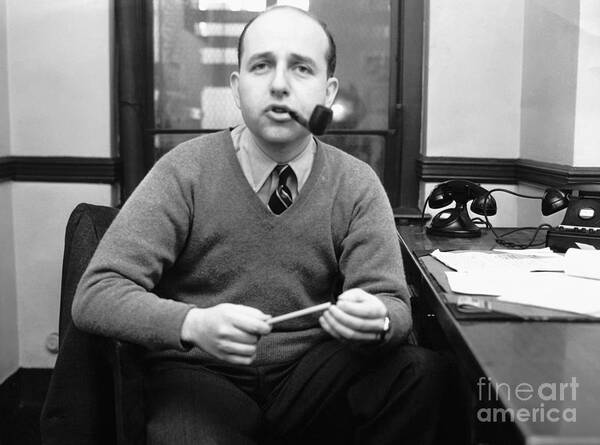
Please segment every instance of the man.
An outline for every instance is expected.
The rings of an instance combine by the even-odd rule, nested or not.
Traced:
[[[248,24],[239,41],[239,71],[231,74],[231,88],[246,125],[186,142],[161,158],[131,196],[106,234],[81,281],[73,307],[73,320],[80,328],[147,346],[147,438],[149,444],[227,443],[236,444],[263,442],[282,443],[435,443],[443,392],[442,373],[432,353],[404,344],[411,325],[409,302],[391,208],[378,178],[367,165],[319,141],[290,117],[292,112],[308,118],[316,104],[332,106],[339,84],[334,76],[335,45],[325,26],[303,11],[292,7],[273,7]],[[323,313],[270,324],[271,317],[329,301],[336,303]]]

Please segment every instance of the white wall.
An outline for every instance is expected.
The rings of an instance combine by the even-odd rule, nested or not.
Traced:
[[[575,117],[575,103],[577,83],[579,20],[579,1],[567,0],[527,0],[525,4],[525,27],[523,53],[523,78],[520,155],[522,158],[572,166]]]
[[[113,14],[111,0],[33,0],[26,2],[19,0],[0,0],[0,6],[6,6],[6,10],[0,8],[0,23],[7,23],[0,36],[0,100],[3,93],[3,84],[8,83],[8,101],[0,101],[0,130],[10,122],[9,130],[0,136],[0,151],[4,141],[6,147],[0,155],[27,156],[76,156],[111,157],[113,140],[111,109],[111,25]],[[65,227],[69,214],[78,202],[111,205],[112,190],[111,185],[93,184],[26,182],[14,182],[0,185],[0,203],[7,212],[2,214],[0,229],[0,247],[12,247],[12,260],[1,265],[14,271],[2,274],[12,278],[5,288],[3,279],[0,318],[2,325],[0,345],[0,382],[15,368],[15,356],[20,367],[53,367],[55,356],[44,349],[47,335],[58,330],[60,278]],[[4,330],[11,328],[14,337],[4,337]],[[4,346],[11,347],[8,359],[4,355]],[[10,291],[14,297],[3,297]],[[3,322],[10,317],[12,324]],[[3,41],[7,49],[2,49]]]
[[[6,25],[6,7],[5,0],[0,0],[0,157],[8,155],[10,150],[10,126],[9,111],[8,88],[7,52]]]
[[[598,62],[600,55],[597,30],[599,26],[599,1],[589,0],[581,1],[564,0],[429,0],[425,108],[426,129],[423,152],[428,156],[447,156],[521,158],[573,166],[574,156],[576,101],[577,97],[577,142],[581,148],[576,153],[580,162],[587,165],[600,159],[599,149],[592,152],[589,147],[598,145],[600,134],[596,129],[599,115],[598,99],[600,95]],[[583,31],[580,43],[580,18]]]
[[[11,127],[11,150],[13,155],[59,156],[111,156],[111,135],[110,42],[111,0],[27,0],[6,0],[7,4]]]
[[[428,156],[455,156],[519,158],[564,165],[599,167],[600,161],[600,2],[596,0],[429,0],[426,60],[428,65],[424,103],[425,135],[422,152]],[[539,202],[520,198],[495,196],[507,202],[499,203],[499,214],[496,224],[518,226],[560,223],[565,212],[548,217],[542,217]],[[542,196],[545,189],[527,184],[506,187],[527,194]],[[434,184],[425,184],[421,200],[432,189]]]
[[[574,142],[573,165],[578,166],[600,166],[600,0],[580,0],[580,25],[576,104],[575,133]]]
[[[11,182],[0,183],[0,204],[2,208],[0,219],[0,334],[0,383],[17,369],[19,365],[19,345],[17,315],[17,307],[14,253],[12,210]]]
[[[20,363],[20,367],[53,367],[55,356],[45,349],[45,340],[49,333],[57,332],[59,309],[60,283],[65,227],[71,211],[80,202],[109,205],[111,201],[111,185],[16,182],[12,184],[14,209],[13,219],[16,251],[16,273],[17,281]]]
[[[523,0],[429,0],[429,6],[427,59],[425,102],[425,136],[424,153],[429,156],[488,157],[515,158],[519,156],[521,86],[523,30]]]
[[[0,182],[0,335],[0,383],[17,369],[19,364],[19,346],[17,316],[17,306],[14,259],[14,249],[12,215],[11,182]],[[4,0],[0,0],[0,157],[8,155],[10,150],[10,127],[8,97],[7,48],[6,39],[6,6]]]

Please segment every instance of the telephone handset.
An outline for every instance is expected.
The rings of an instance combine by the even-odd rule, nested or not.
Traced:
[[[430,194],[425,204],[434,209],[445,207],[455,201],[455,207],[444,210],[435,215],[430,224],[426,229],[429,234],[453,237],[476,237],[481,236],[481,229],[472,222],[465,205],[472,200],[470,208],[475,214],[491,216],[497,213],[497,207],[495,199],[490,195],[486,189],[471,181],[465,180],[450,180],[437,185]]]

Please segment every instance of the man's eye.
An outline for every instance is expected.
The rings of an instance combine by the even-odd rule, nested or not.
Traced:
[[[251,66],[251,71],[254,72],[261,72],[265,71],[268,67],[268,64],[265,62],[259,62],[261,63],[257,63]]]
[[[312,73],[312,71],[310,67],[306,65],[305,65],[300,64],[295,66],[295,70],[300,73],[303,74],[308,74]]]

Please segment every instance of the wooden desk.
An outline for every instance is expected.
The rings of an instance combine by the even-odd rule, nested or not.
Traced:
[[[483,435],[474,442],[506,444],[550,444],[579,445],[600,444],[600,322],[578,322],[457,320],[446,305],[442,290],[419,258],[423,251],[437,249],[491,249],[495,244],[490,232],[476,239],[446,238],[426,235],[422,226],[398,226],[408,282],[412,292],[417,337],[424,345],[437,349],[448,348],[456,357],[462,370],[473,401],[472,421],[477,433]],[[511,415],[507,408],[517,415],[515,422],[502,422],[502,417]],[[496,399],[495,387],[499,402],[487,402]],[[563,383],[563,397],[559,392]],[[555,398],[551,392],[556,389]]]

